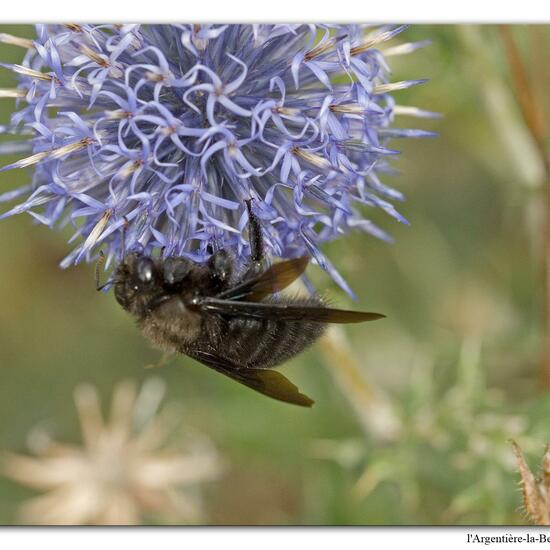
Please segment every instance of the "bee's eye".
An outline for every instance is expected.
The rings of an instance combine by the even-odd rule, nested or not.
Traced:
[[[147,257],[141,257],[137,260],[136,267],[136,271],[137,277],[141,283],[148,284],[152,282],[154,278],[154,261]]]

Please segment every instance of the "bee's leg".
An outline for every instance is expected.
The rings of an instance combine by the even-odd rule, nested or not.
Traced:
[[[160,358],[156,363],[149,364],[144,367],[146,369],[155,369],[160,368],[167,365],[171,358],[173,357],[174,353],[172,352],[164,352]]]
[[[175,257],[171,256],[164,259],[162,266],[162,272],[164,283],[172,286],[182,283],[192,269],[192,263],[184,257]]]
[[[212,254],[208,261],[209,272],[215,286],[215,290],[220,291],[225,290],[232,280],[233,268],[233,258],[224,249],[220,249]]]
[[[95,278],[96,290],[99,291],[104,288],[107,284],[101,284],[100,275],[100,269],[103,265],[105,262],[105,256],[102,250],[100,250],[99,253],[99,257],[96,263],[95,270]]]
[[[261,226],[259,220],[253,212],[251,206],[252,200],[248,198],[245,202],[248,212],[249,219],[248,228],[249,241],[251,250],[250,260],[244,276],[245,279],[253,277],[259,274],[264,270],[265,258],[264,245]]]

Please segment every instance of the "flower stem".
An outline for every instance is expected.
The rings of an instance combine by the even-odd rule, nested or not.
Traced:
[[[539,381],[542,387],[546,388],[550,388],[550,180],[547,180],[541,192],[542,198],[544,202],[543,217],[542,224],[543,222],[541,259],[542,263],[541,268],[543,300],[543,310],[542,315],[543,329],[539,362]]]
[[[500,24],[499,30],[510,70],[514,92],[524,120],[539,153],[544,168],[545,180],[540,191],[543,208],[541,259],[542,297],[542,320],[543,324],[541,348],[538,366],[539,384],[546,389],[550,388],[550,154],[546,145],[546,120],[544,106],[540,100],[542,96],[533,89],[533,78],[530,79],[509,26]],[[544,82],[546,75],[540,75],[536,82]],[[536,67],[540,71],[544,71],[544,67]]]
[[[327,369],[334,378],[344,395],[350,402],[365,432],[381,441],[391,441],[398,438],[401,430],[401,424],[389,400],[380,389],[369,383],[361,366],[350,349],[345,333],[341,327],[331,326],[321,340],[322,359]]]
[[[533,138],[545,167],[546,173],[550,173],[550,160],[545,147],[545,124],[543,110],[539,108],[536,95],[534,93],[531,80],[528,75],[524,64],[515,42],[511,31],[508,25],[499,25],[499,29],[504,46],[507,59],[511,74],[514,92],[525,122]]]

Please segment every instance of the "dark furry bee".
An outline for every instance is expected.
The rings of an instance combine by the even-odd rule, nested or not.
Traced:
[[[311,406],[314,401],[299,392],[298,388],[280,373],[272,369],[301,352],[319,338],[328,323],[353,323],[380,319],[382,314],[329,309],[319,297],[288,297],[276,295],[300,276],[307,266],[308,258],[304,257],[283,261],[265,269],[261,227],[248,202],[251,259],[243,274],[236,274],[233,258],[223,249],[215,252],[206,264],[195,263],[183,257],[154,258],[140,253],[128,253],[117,266],[112,282],[116,299],[123,308],[135,317],[142,333],[158,347],[166,351],[182,353],[227,376],[259,392],[276,399],[302,406]]]

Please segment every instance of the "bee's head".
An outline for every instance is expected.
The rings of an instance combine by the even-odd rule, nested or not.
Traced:
[[[114,291],[115,297],[119,304],[126,310],[138,315],[143,315],[148,308],[151,301],[162,289],[162,276],[154,259],[142,253],[133,252],[126,255],[117,268],[114,277]]]
[[[170,257],[163,260],[159,259],[156,260],[142,253],[133,252],[126,255],[116,270],[114,278],[114,292],[116,300],[126,310],[138,316],[146,315],[161,303],[172,295],[181,292],[185,285],[189,274],[192,268],[192,262],[182,257]]]

